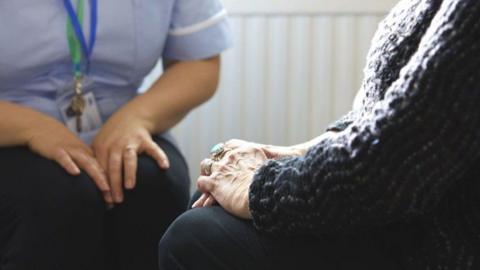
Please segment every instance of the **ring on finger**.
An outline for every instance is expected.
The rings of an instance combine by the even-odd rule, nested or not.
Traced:
[[[212,148],[210,152],[210,158],[214,161],[218,161],[222,159],[223,157],[229,150],[225,148],[225,144],[221,143],[219,143]]]

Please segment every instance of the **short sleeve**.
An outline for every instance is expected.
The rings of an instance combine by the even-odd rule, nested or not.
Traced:
[[[219,0],[175,0],[172,15],[171,23],[163,54],[163,57],[174,60],[196,60],[210,57],[219,54],[233,45],[232,35],[227,16],[227,12]]]

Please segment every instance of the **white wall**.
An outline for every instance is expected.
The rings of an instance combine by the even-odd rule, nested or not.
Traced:
[[[349,110],[354,96],[361,83],[364,60],[374,32],[379,22],[396,1],[390,0],[223,0],[229,10],[236,43],[235,47],[223,55],[222,78],[218,93],[211,101],[193,112],[173,130],[190,165],[192,180],[195,181],[199,170],[199,162],[207,156],[212,145],[233,138],[240,138],[259,142],[286,145],[302,142],[320,134],[328,124]]]
[[[399,0],[223,0],[223,2],[230,11],[231,14],[239,15],[264,14],[313,14],[315,15],[323,13],[337,14],[342,13],[351,14],[384,13],[392,7]]]

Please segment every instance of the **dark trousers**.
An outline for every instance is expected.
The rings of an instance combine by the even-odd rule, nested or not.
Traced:
[[[157,142],[170,158],[171,168],[166,171],[160,170],[153,159],[145,156],[139,156],[137,185],[134,190],[125,193],[125,202],[106,212],[103,200],[92,180],[83,173],[76,177],[68,175],[62,168],[52,161],[43,158],[22,147],[0,149],[0,270],[87,270],[106,269],[151,270],[158,269],[157,249],[159,240],[170,223],[187,208],[189,195],[189,177],[184,159],[175,147],[163,139],[158,139]]]
[[[173,223],[160,241],[159,250],[159,262],[161,270],[264,270],[273,269],[278,270],[307,269],[332,270],[395,270],[402,269],[392,256],[373,235],[368,233],[348,236],[341,235],[320,237],[308,236],[298,236],[294,237],[280,236],[273,237],[260,232],[255,229],[250,221],[243,220],[230,215],[217,205],[212,207],[190,210],[182,215]]]

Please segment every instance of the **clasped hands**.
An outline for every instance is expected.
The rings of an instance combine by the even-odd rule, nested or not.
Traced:
[[[303,152],[293,147],[286,147],[272,146],[253,143],[240,140],[231,140],[223,144],[219,144],[213,148],[211,157],[202,161],[201,166],[201,175],[198,179],[197,184],[197,188],[203,193],[199,199],[193,204],[193,208],[211,206],[216,202],[228,212],[236,216],[246,219],[251,219],[250,211],[248,206],[249,202],[248,197],[250,185],[258,168],[265,164],[268,159],[276,159],[288,156],[300,156]]]

